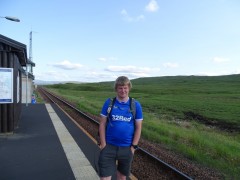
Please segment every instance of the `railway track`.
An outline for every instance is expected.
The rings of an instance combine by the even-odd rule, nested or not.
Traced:
[[[132,172],[134,176],[138,179],[145,179],[143,180],[149,179],[153,180],[162,179],[181,179],[188,180],[192,179],[192,178],[169,164],[165,162],[151,153],[140,145],[140,147],[135,153],[135,154],[132,166]],[[51,103],[55,103],[60,107],[78,124],[85,129],[92,138],[97,144],[98,137],[97,133],[98,131],[98,127],[99,123],[98,118],[80,111],[73,105],[60,97],[59,97],[48,91],[44,88],[38,86],[38,92],[46,102]]]

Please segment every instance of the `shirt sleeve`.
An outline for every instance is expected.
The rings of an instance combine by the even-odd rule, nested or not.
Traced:
[[[143,120],[143,116],[141,104],[137,101],[135,101],[136,109],[136,115],[135,120],[138,121]]]
[[[104,103],[102,107],[102,109],[100,115],[106,117],[107,115],[107,110],[109,106],[110,100],[110,98],[108,98]]]

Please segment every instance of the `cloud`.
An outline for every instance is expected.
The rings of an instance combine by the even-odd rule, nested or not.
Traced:
[[[163,66],[167,68],[178,68],[179,67],[178,63],[174,63],[166,62],[168,63],[164,63]]]
[[[151,69],[146,67],[138,67],[129,65],[127,66],[109,66],[104,70],[111,72],[125,72],[130,73],[128,72],[135,73],[147,73],[151,71]]]
[[[121,14],[124,20],[130,22],[136,22],[141,21],[145,19],[145,16],[144,15],[140,15],[136,17],[131,17],[125,9],[124,8],[121,12]]]
[[[124,8],[121,12],[122,15],[124,16],[128,16],[128,14],[126,10]]]
[[[51,64],[52,66],[63,69],[68,70],[73,70],[81,68],[83,65],[76,63],[72,63],[66,60],[58,63]]]
[[[227,75],[234,74],[238,74],[237,71],[233,71],[224,70],[220,71],[213,71],[209,72],[211,71],[207,72],[203,72],[205,71],[197,73],[197,75],[204,76],[218,76]]]
[[[98,59],[98,60],[103,62],[112,61],[116,61],[118,59],[114,57],[101,57],[99,58]]]
[[[240,68],[236,69],[234,72],[233,70],[233,74],[240,74]]]
[[[155,73],[157,73],[161,70],[158,68],[143,67],[139,67],[128,65],[126,66],[109,66],[104,70],[111,73],[112,73],[112,75],[116,76],[116,77],[120,75],[124,75],[129,77],[130,78],[150,77]]]
[[[105,62],[107,61],[107,58],[101,57],[97,59],[100,61]]]
[[[154,12],[158,11],[159,7],[157,1],[155,0],[151,0],[147,6],[145,8],[146,11],[150,12]]]
[[[140,15],[136,17],[136,21],[140,21],[145,19],[145,16],[144,15]]]
[[[122,9],[121,14],[124,20],[130,22],[136,22],[145,20],[145,16],[142,14],[135,17],[129,15],[129,14],[126,9]],[[145,6],[145,10],[149,12],[154,12],[158,11],[159,7],[157,1],[155,0],[150,0],[150,2]]]
[[[35,73],[36,79],[40,80],[49,81],[49,80],[54,81],[61,81],[65,80],[66,81],[71,79],[68,74],[62,72],[52,71],[47,71],[45,72],[41,72],[37,73],[37,72]],[[50,77],[52,78],[49,78]]]
[[[212,58],[212,61],[216,63],[222,63],[227,62],[230,60],[227,58],[217,57],[213,57],[215,58]]]

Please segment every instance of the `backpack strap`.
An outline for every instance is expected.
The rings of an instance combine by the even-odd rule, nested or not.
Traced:
[[[110,122],[109,117],[111,113],[116,100],[116,97],[112,98],[111,97],[110,101],[107,111],[107,123]]]
[[[133,115],[134,120],[135,120],[136,114],[136,108],[135,99],[131,97],[130,98],[130,110]]]

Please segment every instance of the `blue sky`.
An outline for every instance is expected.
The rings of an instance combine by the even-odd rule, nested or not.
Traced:
[[[20,19],[19,23],[0,18],[0,34],[6,36],[29,46],[29,33],[33,30],[32,49],[33,60],[36,64],[34,71],[35,79],[49,81],[73,81],[88,82],[111,81],[120,75],[125,75],[132,79],[140,77],[191,75],[223,75],[240,73],[240,0],[119,0],[43,0],[39,1],[27,0],[0,0],[0,16],[14,16]]]

